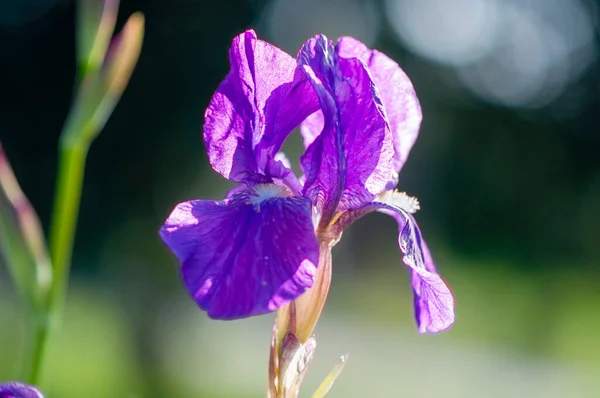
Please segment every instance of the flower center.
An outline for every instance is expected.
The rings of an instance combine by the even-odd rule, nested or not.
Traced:
[[[253,188],[256,195],[251,196],[249,200],[253,205],[257,205],[264,201],[268,199],[275,198],[280,198],[287,197],[291,196],[291,193],[286,187],[274,184],[258,184]]]
[[[408,195],[404,192],[400,192],[396,190],[387,191],[379,195],[376,199],[377,201],[397,207],[409,213],[414,214],[420,209],[420,205],[418,200],[416,197],[412,197]]]

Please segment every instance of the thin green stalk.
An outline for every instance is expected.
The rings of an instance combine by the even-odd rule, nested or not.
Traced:
[[[76,226],[79,210],[86,157],[88,149],[87,143],[83,143],[79,140],[72,144],[65,144],[65,140],[61,140],[59,155],[59,162],[57,186],[49,238],[50,246],[50,255],[54,270],[55,282],[52,286],[50,296],[50,306],[53,312],[59,311],[62,306],[68,279]],[[64,134],[63,138],[68,138],[70,134]]]
[[[139,56],[143,38],[144,18],[141,13],[134,13],[129,19],[120,33],[113,40],[113,48],[110,54],[105,54],[116,16],[116,8],[118,1],[112,0],[104,3],[106,13],[101,19],[103,43],[102,57],[104,63],[96,65],[98,69],[88,69],[86,75],[78,81],[75,101],[72,108],[60,139],[57,185],[49,237],[50,258],[53,268],[52,273],[53,279],[47,303],[40,323],[35,325],[35,337],[32,344],[31,383],[36,384],[47,348],[47,342],[52,331],[59,323],[67,292],[70,267],[81,197],[86,158],[89,147],[108,119],[124,90]],[[99,4],[93,0],[88,5]]]
[[[46,341],[49,333],[50,323],[48,316],[42,315],[33,315],[31,322],[31,333],[33,337],[31,343],[29,350],[30,355],[28,368],[29,374],[26,375],[28,382],[34,384],[38,382],[41,370],[41,366],[46,345]]]
[[[32,359],[30,377],[30,383],[37,384],[41,369],[47,349],[47,342],[51,332],[56,326],[60,319],[68,285],[70,266],[81,195],[84,169],[88,146],[86,142],[68,140],[72,135],[66,130],[61,139],[56,193],[49,238],[51,262],[53,266],[53,282],[48,303],[48,313],[35,323],[35,336],[32,348]]]

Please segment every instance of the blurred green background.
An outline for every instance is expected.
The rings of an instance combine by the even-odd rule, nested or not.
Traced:
[[[600,72],[597,0],[221,0],[122,0],[119,27],[134,10],[146,14],[145,44],[131,83],[89,155],[64,328],[53,342],[42,385],[50,398],[143,397],[264,397],[272,316],[231,322],[209,321],[187,296],[180,283],[175,260],[158,239],[157,230],[176,202],[193,198],[222,198],[231,185],[208,167],[201,136],[204,108],[228,68],[227,50],[233,36],[249,27],[294,55],[306,37],[321,32],[329,36],[352,35],[395,58],[413,80],[425,114],[421,134],[400,176],[400,189],[420,198],[422,209],[416,216],[442,273],[455,292],[457,321],[452,331],[436,336],[418,336],[413,320],[409,279],[398,252],[396,224],[382,215],[368,216],[349,229],[334,251],[334,279],[328,303],[316,331],[319,346],[303,392],[307,397],[343,353],[350,352],[350,361],[329,396],[334,397],[600,397],[600,247],[597,230],[600,217]],[[0,136],[22,187],[48,227],[54,188],[58,137],[70,105],[75,72],[74,3],[66,0],[5,0],[0,3]],[[0,269],[0,380],[19,378],[26,335],[25,317],[3,263]],[[291,159],[302,153],[298,134],[285,143]]]

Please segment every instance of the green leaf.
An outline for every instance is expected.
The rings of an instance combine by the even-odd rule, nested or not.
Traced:
[[[329,392],[338,376],[340,375],[346,363],[348,358],[348,354],[341,356],[339,361],[321,384],[311,398],[321,398],[325,397],[328,392]]]
[[[48,252],[45,240],[39,220],[33,208],[22,191],[18,183],[7,158],[0,143],[0,249],[8,267],[17,291],[21,294],[28,304],[40,312],[46,306],[52,275]]]

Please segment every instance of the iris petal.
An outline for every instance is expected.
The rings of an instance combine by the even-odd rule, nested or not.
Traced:
[[[210,163],[214,169],[228,179],[242,183],[259,183],[270,182],[272,177],[283,179],[289,170],[269,165],[291,131],[304,119],[318,108],[318,102],[314,91],[292,57],[276,47],[257,39],[255,31],[250,30],[241,34],[234,39],[229,53],[231,70],[217,89],[205,113],[204,138]],[[267,169],[280,171],[283,175],[269,175]]]
[[[409,78],[395,61],[379,51],[370,49],[361,42],[351,37],[341,37],[336,46],[337,55],[344,58],[357,58],[365,63],[376,86],[385,109],[386,116],[393,134],[394,151],[393,162],[394,174],[388,185],[388,189],[394,188],[397,183],[397,175],[406,161],[413,144],[417,139],[422,118],[421,108],[414,88]],[[304,138],[305,147],[309,146],[320,133],[324,123],[322,111],[317,111],[306,119],[301,126],[301,132]]]
[[[395,153],[394,158],[394,172],[399,172],[405,162],[412,147],[418,136],[420,126],[422,119],[422,114],[420,105],[412,83],[408,77],[396,62],[381,52],[367,48],[363,43],[351,37],[341,37],[338,42],[336,48],[340,57],[356,57],[365,62],[380,94],[393,135]]]
[[[395,61],[379,51],[370,49],[361,42],[351,37],[341,37],[336,46],[337,55],[344,58],[357,58],[365,63],[376,86],[385,109],[385,113],[393,135],[394,150],[393,165],[394,175],[388,185],[388,189],[394,188],[397,183],[397,175],[406,161],[412,147],[417,138],[422,119],[421,108],[414,88],[409,78]],[[306,119],[301,126],[301,132],[304,138],[305,147],[309,145],[321,131],[324,123],[322,112],[317,111]]]
[[[395,217],[399,223],[399,236],[398,240],[400,248],[404,255],[403,262],[411,268],[412,284],[414,296],[414,304],[416,321],[420,332],[440,332],[449,328],[454,322],[454,299],[450,290],[437,273],[428,248],[423,240],[419,229],[413,217],[409,214],[402,211],[402,217]]]
[[[390,129],[385,119],[383,108],[373,83],[363,62],[355,58],[349,59],[338,57],[331,43],[324,36],[320,35],[309,40],[299,52],[298,61],[317,93],[324,118],[323,130],[310,144],[301,160],[301,165],[306,177],[303,194],[308,197],[323,210],[325,220],[336,210],[343,210],[361,205],[370,201],[385,188],[392,170],[393,142]]]
[[[220,319],[234,319],[273,311],[301,294],[312,285],[319,256],[319,248],[312,221],[310,200],[302,197],[258,197],[254,191],[243,191],[222,202],[196,200],[179,204],[172,213],[161,230],[161,237],[180,260],[183,280],[189,292],[200,307],[208,312],[209,317]]]
[[[411,270],[415,315],[418,328],[421,333],[430,332],[440,332],[451,327],[454,322],[454,299],[450,290],[437,272],[428,248],[413,217],[403,209],[388,203],[372,202],[357,209],[346,212],[337,219],[333,227],[334,233],[340,233],[352,223],[363,216],[374,211],[379,211],[395,218],[398,223],[399,231],[398,243],[403,256],[403,261]]]

